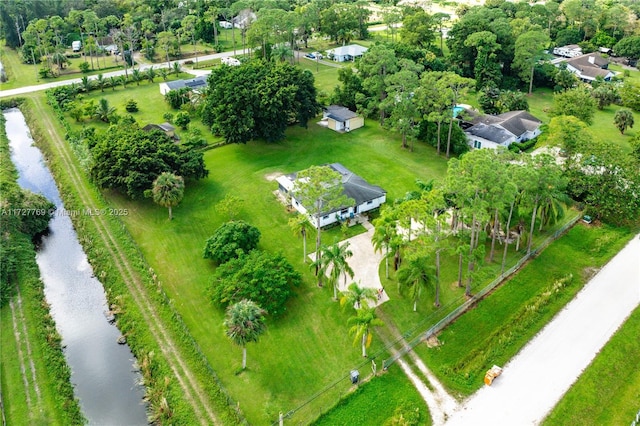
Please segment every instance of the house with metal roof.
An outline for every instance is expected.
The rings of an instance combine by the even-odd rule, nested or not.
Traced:
[[[313,217],[309,215],[306,207],[296,198],[295,191],[295,183],[298,172],[280,176],[276,179],[278,183],[280,193],[287,201],[294,208],[300,213],[308,216],[311,223],[316,227],[319,221],[320,227],[324,227],[340,221],[352,219],[366,212],[380,207],[386,200],[386,191],[378,186],[370,184],[361,177],[352,172],[339,163],[334,163],[326,165],[333,170],[341,174],[343,189],[343,194],[349,198],[352,202],[348,205],[344,205],[332,210],[321,213]]]
[[[163,82],[159,84],[161,94],[164,95],[170,91],[179,89],[187,87],[195,91],[199,91],[204,90],[207,86],[207,75],[203,75],[190,79],[171,81]]]
[[[512,143],[517,142],[523,142],[537,137],[540,133],[540,129],[541,121],[526,111],[523,110],[519,111],[513,111],[494,116],[490,115],[476,115],[470,124],[472,125],[464,130],[469,144],[472,148],[490,148],[495,149],[500,146],[507,147]]]
[[[323,111],[323,120],[326,120],[328,128],[338,132],[348,132],[364,126],[364,117],[352,111],[345,107],[337,105],[330,105]]]
[[[326,51],[329,58],[337,62],[353,61],[357,58],[361,57],[368,49],[365,47],[355,44],[343,46],[332,49]]]

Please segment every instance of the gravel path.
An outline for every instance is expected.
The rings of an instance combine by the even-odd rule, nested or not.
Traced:
[[[539,424],[552,409],[615,332],[640,302],[640,235],[638,235],[599,272],[577,295],[520,353],[505,366],[502,375],[495,380],[492,386],[485,386],[464,403],[446,424],[451,425],[526,425]]]

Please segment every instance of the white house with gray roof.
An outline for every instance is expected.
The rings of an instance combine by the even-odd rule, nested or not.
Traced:
[[[490,115],[480,115],[474,117],[470,127],[466,128],[465,132],[469,145],[474,148],[490,148],[495,149],[500,146],[507,147],[512,143],[517,142],[523,142],[537,137],[540,133],[540,129],[541,121],[526,111],[513,111],[494,116]]]
[[[208,75],[204,75],[189,79],[172,81],[162,82],[159,86],[161,95],[164,95],[170,91],[179,89],[187,87],[195,91],[199,91],[204,90],[207,86],[207,81]]]
[[[370,184],[360,177],[349,170],[339,163],[333,163],[326,166],[341,174],[343,187],[343,194],[354,201],[351,205],[345,205],[330,211],[320,213],[316,218],[309,215],[307,210],[296,197],[294,191],[294,187],[298,172],[293,173],[281,176],[276,179],[279,185],[279,191],[291,205],[294,208],[300,213],[308,216],[311,223],[316,227],[320,221],[320,227],[324,227],[339,221],[351,219],[361,214],[379,207],[386,201],[386,191],[378,186]]]
[[[333,60],[337,62],[353,61],[357,58],[361,57],[368,49],[365,47],[355,44],[343,46],[327,50],[328,57]]]

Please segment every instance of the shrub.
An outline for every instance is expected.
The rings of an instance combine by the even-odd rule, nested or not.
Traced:
[[[292,293],[291,286],[299,286],[301,282],[301,276],[281,254],[272,254],[259,250],[254,250],[247,254],[241,254],[238,258],[230,260],[217,268],[211,288],[211,295],[214,303],[223,307],[236,303],[243,299],[248,299],[253,301],[272,315],[278,315],[284,313],[286,301]]]
[[[80,67],[81,72],[86,73],[88,73],[90,70],[90,65],[89,63],[85,61],[85,62],[79,64],[79,69]]]
[[[173,123],[174,119],[174,114],[168,112],[164,114],[163,117],[164,120],[169,123]]]
[[[130,112],[135,112],[139,111],[139,109],[137,105],[137,102],[133,99],[128,99],[125,106],[126,111],[132,113]]]
[[[182,129],[185,130],[187,129],[189,124],[191,120],[189,113],[184,111],[180,111],[182,112],[177,113],[174,120],[174,123]]]
[[[204,258],[212,259],[219,264],[222,264],[245,253],[249,252],[257,247],[261,234],[257,228],[242,221],[229,221],[220,226],[207,241],[204,250]]]

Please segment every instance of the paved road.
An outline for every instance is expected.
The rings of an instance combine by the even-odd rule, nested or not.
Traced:
[[[63,80],[37,85],[22,87],[14,89],[0,91],[0,97],[8,97],[44,90],[55,87],[70,85],[73,83],[80,84],[83,78],[76,78],[78,79]],[[205,61],[220,58],[234,56],[233,51],[229,51],[210,55],[199,56],[197,61]],[[164,61],[163,63],[141,64],[135,68],[144,71],[152,67],[156,69],[169,67]],[[113,76],[125,75],[125,70],[117,70],[119,71],[106,72],[102,75],[106,78]],[[209,73],[209,71],[203,70],[185,70],[185,72],[196,75],[200,75]],[[187,61],[194,61],[196,58],[188,58],[175,61],[171,61],[171,65],[175,62],[182,64]],[[89,77],[90,80],[96,80],[97,74]],[[242,50],[238,49],[236,54],[241,54]],[[128,73],[131,73],[131,69],[129,69]]]
[[[578,294],[516,357],[505,366],[502,375],[496,379],[491,387],[485,386],[464,403],[450,418],[446,425],[526,425],[539,424],[553,408],[605,344],[630,314],[640,303],[640,235],[638,235],[599,272]]]

